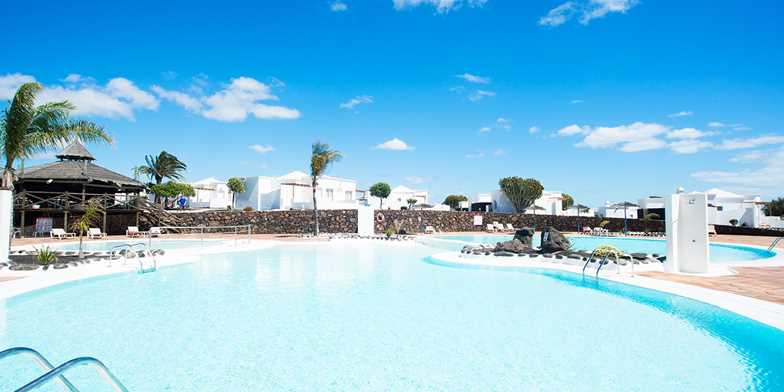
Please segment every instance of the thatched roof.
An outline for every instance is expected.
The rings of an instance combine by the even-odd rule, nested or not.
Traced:
[[[18,173],[19,181],[32,181],[36,182],[47,181],[98,183],[104,183],[112,186],[137,188],[141,189],[145,185],[136,180],[92,163],[94,157],[80,142],[74,142],[57,155],[60,161],[45,164],[26,168]]]

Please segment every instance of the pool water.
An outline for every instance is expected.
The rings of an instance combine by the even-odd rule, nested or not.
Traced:
[[[124,244],[132,244],[139,243],[150,244],[153,249],[175,250],[199,248],[203,246],[212,246],[224,244],[226,241],[207,240],[203,241],[199,240],[169,240],[153,238],[151,242],[144,238],[129,239],[127,240],[101,240],[85,241],[83,244],[83,250],[88,251],[109,251],[118,246]],[[52,249],[66,251],[79,251],[79,241],[75,242],[52,243],[48,244]]]
[[[0,347],[23,346],[35,347],[57,364],[79,355],[91,355],[103,360],[131,391],[484,391],[566,390],[573,391],[698,391],[784,391],[784,332],[703,303],[650,290],[553,271],[503,271],[451,268],[426,262],[437,249],[415,244],[333,242],[303,245],[288,244],[262,250],[207,256],[199,263],[169,267],[150,274],[122,274],[57,286],[0,302]],[[37,374],[28,360],[7,360],[0,368],[0,391],[11,390]],[[96,375],[86,367],[68,375],[82,390],[101,391]]]
[[[569,239],[573,245],[573,249],[579,249],[591,251],[601,245],[611,245],[627,253],[642,253],[666,255],[666,241],[653,239],[637,238],[602,237],[570,236]],[[735,262],[754,261],[774,257],[776,253],[762,249],[739,245],[719,244],[710,244],[710,260],[717,263],[726,262]],[[448,236],[437,236],[436,238],[472,243],[494,244],[498,242],[511,240],[514,236],[492,235],[450,235]],[[534,237],[534,246],[540,246],[540,236],[538,232]],[[458,249],[461,245],[457,245],[450,248]]]

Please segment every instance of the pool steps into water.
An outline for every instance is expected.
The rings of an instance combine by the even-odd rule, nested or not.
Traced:
[[[128,256],[131,255],[138,260],[139,264],[138,273],[142,274],[157,271],[157,265],[156,252],[152,250],[146,243],[125,243],[112,248],[111,253],[113,255],[121,255],[123,259],[123,264],[126,264],[128,260]],[[145,260],[151,260],[152,265],[145,267]],[[137,252],[136,248],[141,248],[141,251]]]
[[[100,360],[92,357],[80,357],[72,359],[56,367],[36,350],[25,347],[15,347],[0,352],[0,360],[19,355],[26,355],[32,357],[34,361],[44,373],[15,391],[16,392],[26,392],[35,390],[53,380],[56,379],[70,392],[81,392],[64,376],[64,372],[72,368],[80,366],[91,366],[95,368],[103,379],[112,387],[115,392],[128,392],[128,390],[111,372]]]
[[[767,250],[769,251],[773,251],[773,250],[778,244],[781,240],[784,240],[784,237],[780,237],[775,239],[774,240],[768,248]]]

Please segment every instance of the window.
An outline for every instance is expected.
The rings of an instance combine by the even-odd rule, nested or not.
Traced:
[[[346,191],[345,194],[345,200],[348,201],[353,200],[352,193],[351,191]]]
[[[326,192],[326,196],[327,200],[332,201],[334,200],[334,190],[330,189],[327,189]]]
[[[716,210],[719,211],[723,211],[723,206],[716,206]]]

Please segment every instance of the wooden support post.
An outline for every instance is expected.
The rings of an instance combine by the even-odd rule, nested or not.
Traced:
[[[67,209],[64,213],[64,230],[68,231],[68,212]]]
[[[102,229],[103,233],[107,233],[107,215],[106,211],[103,211],[103,222]]]
[[[20,217],[20,231],[21,229],[20,237],[23,238],[24,238],[25,228],[25,213],[24,204],[20,212],[21,216]]]

